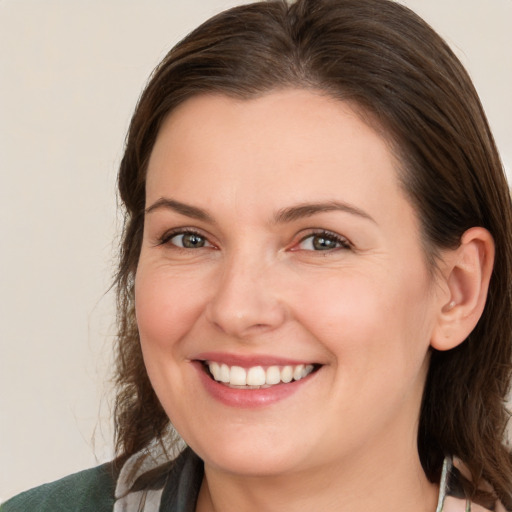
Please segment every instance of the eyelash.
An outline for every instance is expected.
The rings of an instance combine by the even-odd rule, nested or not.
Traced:
[[[330,252],[338,250],[348,250],[353,248],[350,242],[344,237],[332,232],[325,230],[314,232],[312,232],[302,237],[297,244],[292,247],[290,251],[304,250],[310,252]],[[188,228],[177,228],[163,234],[158,240],[157,246],[169,244],[173,238],[179,236],[194,235],[202,239],[207,244],[206,247],[215,247],[202,233],[194,229]],[[333,242],[336,247],[329,247],[322,249],[305,249],[300,247],[306,240],[311,239],[314,247],[314,243],[313,241],[315,238],[327,240],[329,242]],[[175,244],[171,244],[175,249],[187,251],[193,248],[181,247]],[[203,248],[205,245],[203,245],[195,248]]]
[[[298,245],[302,244],[304,242],[309,239],[319,238],[334,242],[337,247],[329,248],[322,250],[310,251],[313,252],[329,252],[337,250],[343,250],[352,249],[351,243],[344,237],[332,232],[323,230],[316,232],[312,232],[301,238]],[[299,251],[300,249],[294,249]]]
[[[169,244],[171,240],[175,237],[179,236],[194,235],[204,240],[208,245],[208,247],[213,246],[204,235],[200,232],[196,230],[189,228],[179,228],[165,233],[158,239],[157,246]],[[175,244],[170,244],[175,248],[179,250],[188,250],[191,248],[181,247]]]

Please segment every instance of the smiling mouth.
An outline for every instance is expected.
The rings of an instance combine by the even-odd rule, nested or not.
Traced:
[[[312,364],[304,364],[279,366],[275,365],[267,367],[257,366],[246,368],[239,366],[230,366],[224,363],[219,363],[215,361],[203,361],[202,364],[206,372],[212,379],[229,387],[239,389],[263,389],[282,384],[287,384],[291,382],[301,380],[319,369],[320,365]]]

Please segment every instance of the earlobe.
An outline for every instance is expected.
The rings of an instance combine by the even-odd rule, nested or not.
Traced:
[[[488,289],[494,262],[494,241],[491,234],[484,228],[475,227],[466,231],[462,236],[460,246],[449,253],[443,261],[445,265],[443,273],[449,299],[443,299],[440,305],[438,317],[431,339],[431,346],[435,349],[443,351],[452,349],[464,341],[475,327],[482,314],[486,302]]]

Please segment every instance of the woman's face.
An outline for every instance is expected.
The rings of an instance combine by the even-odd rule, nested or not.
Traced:
[[[271,475],[323,467],[333,469],[362,460],[392,464],[393,457],[416,456],[417,421],[428,361],[428,348],[442,298],[441,287],[432,281],[421,246],[418,220],[397,179],[397,163],[386,142],[344,103],[304,90],[285,90],[247,101],[216,95],[194,97],[175,110],[162,126],[149,162],[144,237],[136,278],[136,312],[145,363],[151,382],[166,412],[182,437],[211,467],[239,474]]]

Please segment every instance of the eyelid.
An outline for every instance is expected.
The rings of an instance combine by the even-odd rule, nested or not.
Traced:
[[[162,246],[168,244],[173,237],[180,235],[193,234],[205,239],[206,243],[208,244],[207,247],[215,247],[215,244],[211,242],[208,236],[196,228],[188,227],[180,227],[176,228],[173,228],[164,232],[161,236],[159,236],[156,242],[155,246]],[[172,244],[174,248],[178,249],[189,250],[186,248],[180,247],[176,245]]]
[[[330,252],[342,249],[353,249],[353,245],[348,238],[335,232],[321,228],[310,228],[306,233],[302,232],[302,236],[297,240],[289,250],[293,251],[302,250],[310,252]],[[168,244],[173,237],[180,235],[193,234],[205,239],[207,246],[216,248],[216,244],[210,240],[210,236],[204,233],[199,229],[191,227],[177,227],[165,231],[162,235],[157,238],[155,245],[160,246]],[[331,249],[327,249],[324,251],[317,251],[302,249],[298,246],[307,239],[316,236],[322,236],[333,240],[341,246]],[[174,248],[179,249],[190,250],[187,248],[182,248],[177,245],[171,244]]]
[[[330,252],[338,250],[348,250],[353,249],[353,245],[350,240],[346,237],[335,232],[328,230],[320,228],[313,228],[302,236],[300,238],[294,245],[295,246],[291,249],[295,251],[299,250],[303,250],[309,252]],[[323,236],[334,241],[341,246],[331,249],[327,249],[323,251],[317,251],[306,249],[302,249],[298,246],[309,238],[316,236]]]

